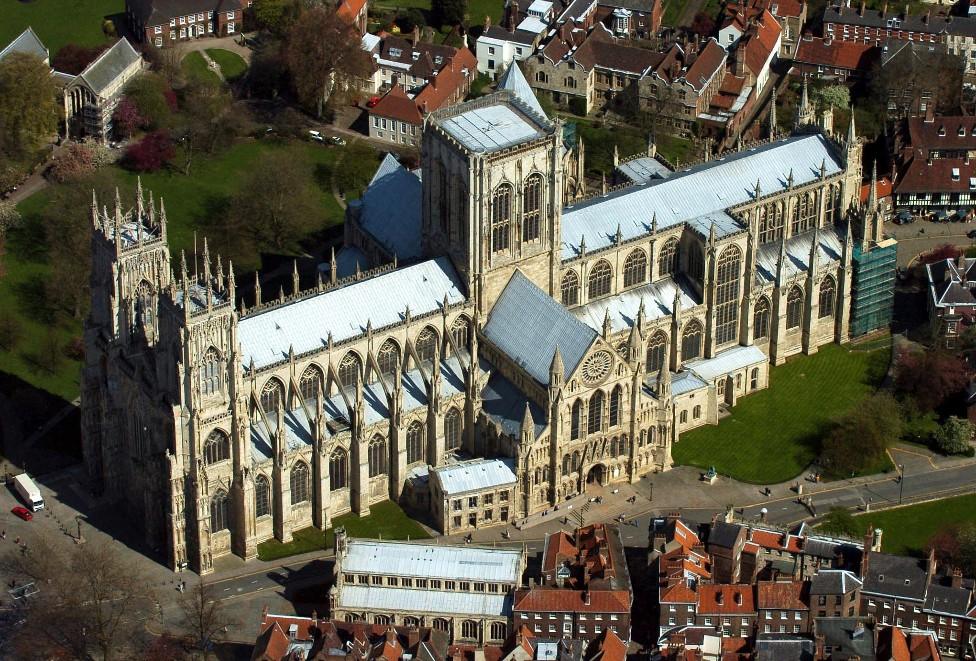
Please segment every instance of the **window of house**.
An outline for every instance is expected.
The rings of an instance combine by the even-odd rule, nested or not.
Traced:
[[[229,20],[233,20],[235,17],[235,12],[233,11],[230,11],[226,12],[226,18]]]
[[[236,32],[235,31],[235,24],[232,22],[227,24],[227,30],[228,34]]]
[[[162,38],[160,37],[156,37],[154,41],[155,46],[157,47],[161,47],[162,45]]]

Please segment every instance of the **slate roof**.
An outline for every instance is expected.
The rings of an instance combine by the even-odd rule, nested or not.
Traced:
[[[811,579],[810,594],[815,595],[828,595],[845,594],[860,586],[862,582],[853,572],[843,570],[821,569]]]
[[[971,591],[962,587],[954,588],[950,586],[934,583],[929,586],[925,601],[926,610],[960,616],[965,616],[969,609],[971,598]]]
[[[786,239],[786,254],[785,275],[788,279],[799,274],[804,274],[809,271],[810,251],[815,232],[809,230]],[[819,244],[817,253],[818,265],[822,273],[827,265],[842,260],[844,242],[833,226],[817,229],[816,234]],[[775,282],[778,269],[781,242],[773,241],[760,246],[757,252],[756,267],[757,280],[761,282]]]
[[[361,208],[359,220],[360,227],[373,237],[388,253],[405,261],[419,258],[422,254],[422,185],[419,170],[411,172],[404,167],[389,153],[381,163],[360,201],[351,201],[349,205]]]
[[[758,633],[756,640],[755,649],[757,658],[772,661],[811,661],[815,660],[816,645],[815,641],[807,637],[793,634],[765,633]]]
[[[672,315],[676,289],[681,291],[679,302],[681,310],[687,311],[701,304],[701,300],[685,274],[676,274],[645,285],[622,291],[617,294],[592,301],[573,309],[571,313],[596,331],[601,333],[605,316],[609,313],[613,333],[629,329],[635,323],[642,301],[645,309],[645,319],[649,321]]]
[[[707,538],[707,543],[709,547],[714,546],[731,549],[737,541],[742,530],[741,526],[735,524],[731,524],[720,521],[715,523],[710,527]]]
[[[657,217],[659,231],[677,225],[720,212],[733,207],[753,200],[757,180],[764,195],[785,189],[790,170],[794,177],[794,186],[801,186],[819,179],[821,163],[825,164],[825,175],[830,176],[842,171],[842,165],[827,140],[819,134],[788,138],[748,149],[673,173],[668,179],[650,181],[643,185],[628,187],[564,208],[562,219],[563,261],[579,256],[580,237],[585,237],[587,252],[601,250],[615,244],[618,224],[624,241],[650,234],[653,216]],[[730,226],[717,227],[724,232],[745,230],[737,221],[729,219]]]
[[[828,617],[816,618],[817,632],[824,636],[824,645],[832,649],[833,659],[848,659],[855,656],[864,661],[871,661],[875,660],[874,637],[871,631],[864,628],[867,618],[843,617],[838,618]],[[853,636],[860,623],[862,628],[859,635]]]
[[[930,119],[926,117],[910,117],[906,120],[910,144],[913,150],[919,150],[920,153],[927,154],[928,150],[971,150],[976,149],[976,118],[969,116],[938,116]]]
[[[866,9],[862,12],[859,8],[839,6],[829,6],[824,11],[823,20],[824,24],[832,23],[885,29],[889,28],[918,33],[931,34],[941,34],[963,30],[965,25],[970,19],[959,17],[946,17],[935,14],[928,16],[924,14],[906,14],[902,12],[884,14],[881,10]],[[893,19],[898,21],[898,26],[890,23]]]
[[[526,401],[528,401],[534,424],[535,438],[539,438],[548,426],[548,418],[543,409],[534,402],[527,400],[525,394],[521,391],[510,381],[497,371],[493,371],[481,393],[482,405],[482,410],[488,418],[498,424],[504,433],[518,439],[524,414]]]
[[[516,29],[515,32],[511,32],[498,25],[492,25],[479,36],[479,41],[482,39],[487,39],[512,42],[528,46],[531,46],[535,41],[538,35],[533,33]]]
[[[243,3],[239,0],[217,0],[216,4],[213,0],[127,0],[126,5],[127,10],[133,14],[140,23],[150,26],[166,23],[172,18],[209,11],[228,11],[242,9]]]
[[[47,62],[49,61],[49,51],[31,27],[28,27],[0,51],[0,60],[11,54],[16,52],[34,55]]]
[[[568,381],[596,339],[598,333],[571,314],[560,304],[530,281],[521,271],[516,270],[492,310],[483,332],[487,339],[541,384],[548,384],[551,362],[558,346],[564,367],[564,378]]]
[[[119,76],[141,59],[141,55],[134,49],[127,39],[123,37],[86,67],[79,76],[95,94],[99,96],[116,81]]]
[[[870,552],[867,571],[863,584],[863,592],[897,597],[919,601],[924,601],[927,585],[927,575],[925,561],[914,558],[874,552]]]
[[[976,281],[976,259],[970,258],[963,258],[963,269],[956,261],[948,259],[925,265],[929,283],[929,291],[935,306],[939,308],[952,307],[972,308],[976,307],[976,287],[970,287],[967,283]]]
[[[431,469],[431,473],[440,483],[444,496],[449,497],[477,491],[515,484],[517,479],[513,471],[514,460],[490,459],[476,459],[455,464],[451,464]]]

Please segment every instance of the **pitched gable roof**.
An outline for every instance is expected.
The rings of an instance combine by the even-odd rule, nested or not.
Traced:
[[[0,51],[0,60],[15,52],[31,54],[36,56],[47,62],[49,58],[49,51],[31,27],[28,27]]]
[[[514,59],[510,66],[500,78],[498,82],[497,89],[510,91],[533,111],[537,113],[543,117],[547,117],[533,90],[526,80],[517,63]]]
[[[141,56],[132,46],[127,39],[123,37],[110,48],[100,55],[79,74],[79,78],[83,79],[90,89],[99,96],[116,81],[116,79],[137,62],[141,60]]]

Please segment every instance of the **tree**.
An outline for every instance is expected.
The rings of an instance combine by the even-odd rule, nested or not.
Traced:
[[[705,12],[698,12],[694,17],[689,28],[690,32],[705,37],[712,35],[716,27],[716,23],[713,17],[709,14]]]
[[[903,422],[898,402],[889,394],[880,392],[865,398],[857,408],[841,417],[823,441],[821,458],[828,471],[839,476],[860,472],[877,466],[890,444],[900,438],[903,432]]]
[[[320,216],[318,194],[314,187],[309,165],[301,152],[296,150],[275,151],[264,160],[262,169],[250,173],[237,197],[232,201],[229,213],[240,221],[246,221],[258,242],[277,250],[282,250],[291,247],[311,228],[317,225],[317,220]]]
[[[103,52],[107,49],[108,45],[92,46],[84,46],[72,43],[62,46],[51,60],[51,67],[57,71],[74,75],[78,75]]]
[[[344,151],[340,160],[337,164],[333,177],[333,182],[336,188],[343,194],[358,193],[366,188],[376,169],[376,157],[373,148],[361,141],[354,141]]]
[[[253,14],[258,26],[274,34],[280,35],[285,33],[294,22],[296,14],[296,4],[288,0],[255,0],[252,6]]]
[[[184,174],[189,174],[194,155],[199,149],[211,154],[220,146],[228,144],[241,130],[239,116],[232,111],[233,100],[229,91],[222,85],[204,80],[197,80],[188,84],[183,91],[183,110],[176,119],[178,125],[176,129],[179,143],[184,155]]]
[[[22,219],[21,215],[16,206],[12,201],[0,200],[0,237],[2,237],[8,229],[18,226]]]
[[[943,425],[938,428],[933,436],[936,447],[943,453],[949,455],[966,453],[970,448],[970,444],[973,437],[974,427],[968,420],[961,419],[955,416],[949,416]]]
[[[931,101],[936,104],[936,114],[950,114],[958,111],[962,86],[963,62],[959,57],[943,51],[928,50],[914,44],[901,50],[897,55],[877,64],[870,78],[871,96],[885,102],[892,99],[900,108],[929,93]]]
[[[895,387],[897,391],[914,399],[919,409],[924,412],[936,410],[950,397],[962,392],[968,384],[969,378],[966,365],[960,357],[944,351],[907,351],[900,354],[896,360],[895,375]]]
[[[78,143],[70,143],[57,152],[53,158],[49,173],[51,178],[55,181],[61,183],[89,175],[94,171],[96,166],[94,149],[86,144]]]
[[[825,108],[848,108],[850,105],[850,90],[846,85],[827,85],[813,90],[812,95],[819,106]]]
[[[270,44],[254,54],[245,80],[251,95],[263,98],[276,99],[283,89],[288,89],[290,85],[288,68],[283,56],[279,49]]]
[[[121,99],[114,112],[113,119],[114,125],[116,132],[120,138],[125,139],[131,137],[136,130],[141,126],[146,124],[146,119],[142,117],[136,104],[130,97],[126,96]]]
[[[855,540],[863,530],[857,523],[853,515],[846,508],[840,507],[832,507],[828,513],[817,527],[818,530],[831,535],[841,535]]]
[[[129,169],[139,172],[152,172],[161,169],[171,161],[175,154],[173,144],[167,131],[160,130],[150,133],[143,137],[139,142],[128,147],[122,163]]]
[[[453,26],[463,24],[467,10],[467,4],[466,0],[432,0],[431,11],[435,25],[449,25]]]
[[[0,346],[9,351],[14,350],[22,336],[22,328],[21,323],[18,318],[10,314],[0,315]]]
[[[83,544],[73,545],[49,538],[46,534],[35,531],[26,553],[12,553],[7,555],[8,570],[16,577],[27,577],[35,582],[40,590],[24,613],[27,622],[17,630],[23,643],[31,646],[32,656],[51,658],[101,659],[106,660],[132,658],[132,631],[141,627],[149,608],[152,597],[146,578],[117,542],[92,539]]]
[[[196,586],[181,595],[180,604],[183,627],[193,639],[196,648],[202,651],[209,650],[215,642],[219,641],[223,632],[235,623],[231,617],[226,613],[222,602],[216,598],[216,593],[212,587],[199,582]]]
[[[48,66],[39,58],[33,55],[14,52],[0,61],[0,150],[12,159],[22,159],[28,157],[56,133],[59,113],[56,101],[57,91]]]
[[[402,33],[411,33],[416,28],[422,28],[426,27],[426,20],[422,12],[417,7],[412,7],[397,16],[396,23]]]
[[[949,259],[953,260],[957,259],[962,252],[960,248],[950,244],[943,244],[921,255],[919,259],[922,264],[931,264]]]
[[[294,88],[301,103],[310,108],[314,108],[317,117],[322,118],[325,105],[335,89],[342,89],[355,78],[367,75],[369,68],[369,57],[362,48],[359,34],[333,11],[317,5],[304,11],[288,32],[284,52]]]
[[[175,98],[169,85],[165,78],[155,73],[148,73],[133,80],[126,89],[126,97],[133,103],[139,115],[144,120],[138,125],[144,128],[161,128],[168,125],[176,109]]]
[[[933,535],[926,546],[926,550],[934,549],[938,563],[961,569],[966,576],[976,575],[976,523],[970,522],[948,524]]]

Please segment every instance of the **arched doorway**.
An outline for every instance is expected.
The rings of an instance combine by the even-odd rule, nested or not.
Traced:
[[[588,489],[601,486],[605,483],[607,476],[607,472],[605,466],[599,463],[592,466],[587,473],[586,477],[585,488]]]

